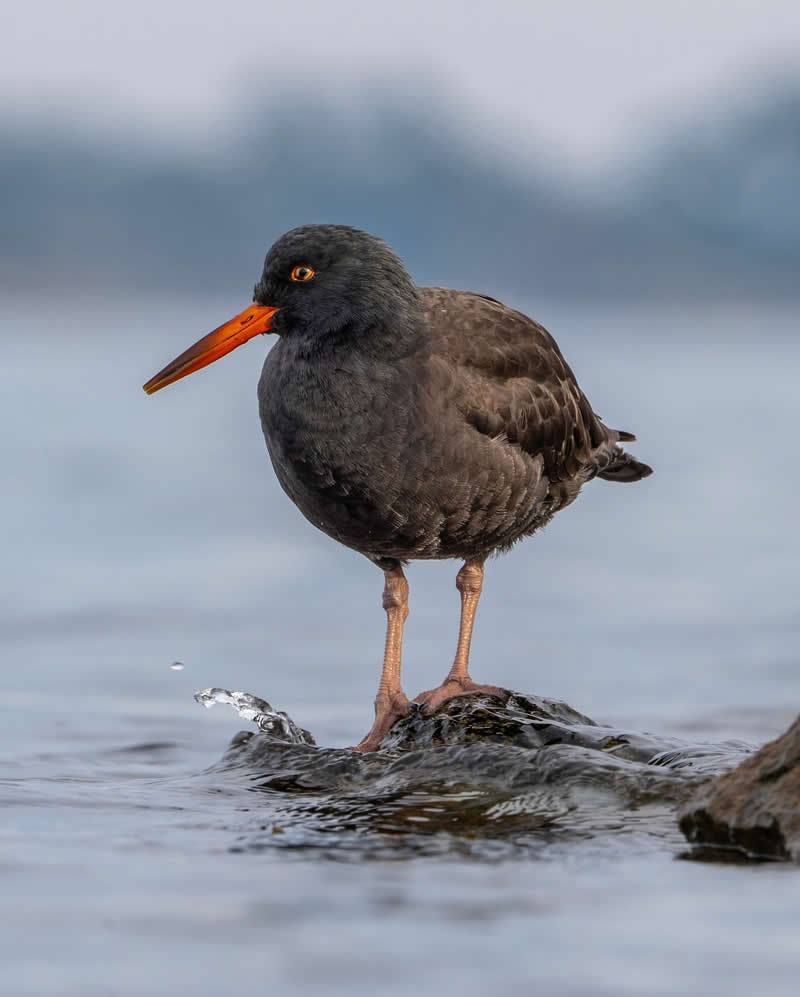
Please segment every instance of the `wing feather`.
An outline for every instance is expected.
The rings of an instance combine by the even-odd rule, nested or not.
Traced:
[[[591,477],[613,461],[619,434],[607,428],[595,415],[553,337],[539,323],[493,299],[475,294],[440,288],[424,288],[423,295],[427,323],[432,332],[433,358],[466,422],[478,432],[493,439],[503,439],[532,457],[542,457],[547,478],[553,481],[582,476]]]

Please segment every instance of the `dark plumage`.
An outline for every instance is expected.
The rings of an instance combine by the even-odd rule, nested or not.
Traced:
[[[284,490],[313,525],[377,563],[386,573],[387,645],[374,727],[360,748],[374,749],[391,723],[409,707],[399,683],[400,643],[407,606],[407,587],[400,563],[414,559],[457,558],[466,561],[457,580],[462,597],[462,624],[455,664],[442,687],[417,699],[432,709],[453,695],[484,689],[470,680],[467,667],[469,640],[486,557],[529,535],[576,498],[583,484],[597,476],[613,481],[636,481],[652,472],[619,446],[635,437],[607,427],[595,414],[551,335],[539,324],[493,299],[468,292],[415,286],[399,259],[380,239],[346,226],[313,225],[287,232],[269,251],[252,307],[193,347],[145,386],[151,392],[197,368],[259,331],[274,331],[280,338],[265,360],[258,388],[261,422],[273,466]]]

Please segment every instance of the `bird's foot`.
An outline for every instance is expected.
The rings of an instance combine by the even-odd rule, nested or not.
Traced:
[[[477,683],[467,676],[463,678],[448,678],[440,687],[421,693],[413,699],[413,703],[419,705],[425,713],[432,713],[450,700],[458,697],[479,694],[507,698],[508,693],[501,688],[492,685]]]
[[[411,705],[404,693],[399,693],[382,700],[376,700],[376,712],[375,721],[371,729],[358,745],[352,746],[350,750],[363,753],[377,751],[383,739],[394,724],[399,720],[408,715],[411,709]]]

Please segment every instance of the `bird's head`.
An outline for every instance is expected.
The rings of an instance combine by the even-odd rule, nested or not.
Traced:
[[[401,261],[383,241],[357,229],[336,225],[308,225],[288,231],[268,250],[261,278],[255,287],[253,304],[198,341],[143,386],[148,395],[209,364],[259,334],[273,332],[281,336],[327,337],[341,332],[366,344],[378,332],[397,337],[419,325],[422,316],[419,294]]]

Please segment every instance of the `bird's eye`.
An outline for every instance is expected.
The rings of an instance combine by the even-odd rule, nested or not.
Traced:
[[[312,279],[315,275],[315,271],[311,266],[299,265],[293,268],[290,275],[292,281],[297,282],[306,282]]]

